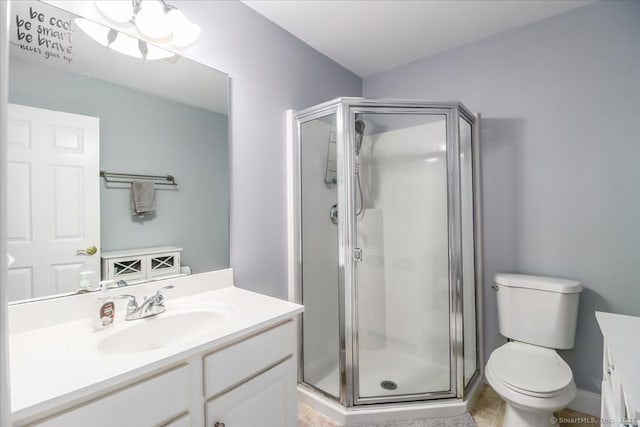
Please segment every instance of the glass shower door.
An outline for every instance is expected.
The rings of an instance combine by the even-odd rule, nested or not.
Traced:
[[[376,401],[411,400],[420,396],[436,394],[452,395],[451,299],[449,270],[449,247],[447,141],[447,113],[441,110],[428,113],[420,112],[357,112],[351,129],[354,154],[352,194],[354,199],[355,229],[355,324],[357,332],[354,353],[354,387],[356,403],[371,403]]]
[[[337,399],[340,391],[339,306],[338,281],[338,228],[332,218],[337,212],[336,114],[330,114],[300,123],[300,174],[299,193],[301,210],[300,215],[301,255],[301,301],[306,308],[302,316],[302,381]]]

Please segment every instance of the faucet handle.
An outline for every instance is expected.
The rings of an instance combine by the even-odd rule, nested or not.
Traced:
[[[155,298],[157,304],[162,305],[164,302],[164,296],[162,293],[164,290],[171,289],[175,286],[171,285],[168,285],[161,288],[157,290],[153,298]]]
[[[169,289],[175,288],[174,287],[174,285],[168,285],[161,288],[156,291],[156,295],[158,295],[162,293],[162,291]]]
[[[127,312],[128,311],[134,311],[138,309],[138,305],[137,302],[136,297],[128,294],[122,294],[124,295],[119,295],[112,297],[115,299],[121,299],[128,298]]]

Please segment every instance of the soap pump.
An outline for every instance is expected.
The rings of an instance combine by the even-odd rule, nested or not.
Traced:
[[[99,282],[99,295],[96,300],[92,314],[94,321],[94,330],[101,330],[113,325],[115,313],[115,306],[113,300],[113,298],[108,295],[108,290],[112,287],[117,287],[117,285],[111,285],[116,281],[112,280],[107,280]]]
[[[80,279],[79,288],[77,292],[79,294],[91,292],[98,290],[91,287],[91,277],[94,273],[94,271],[84,271],[80,272]]]

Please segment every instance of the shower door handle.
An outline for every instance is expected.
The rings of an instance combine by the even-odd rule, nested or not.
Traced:
[[[362,249],[360,248],[354,248],[353,254],[354,258],[354,260],[358,262],[362,262],[363,261],[362,254]]]
[[[338,206],[339,205],[335,204],[330,208],[330,215],[329,213],[330,221],[333,223],[331,224],[337,225],[338,223]]]

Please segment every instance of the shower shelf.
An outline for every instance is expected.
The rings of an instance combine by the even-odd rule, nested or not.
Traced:
[[[328,188],[337,183],[337,176],[336,139],[336,131],[335,127],[332,127],[329,134],[326,168],[324,181]]]

